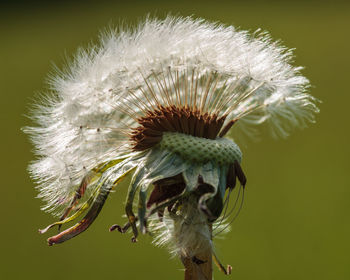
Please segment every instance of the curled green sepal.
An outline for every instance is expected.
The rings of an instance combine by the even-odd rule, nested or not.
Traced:
[[[90,209],[83,219],[78,223],[72,227],[67,229],[56,235],[48,239],[48,245],[51,246],[54,244],[62,243],[76,236],[86,230],[92,223],[96,218],[101,210],[107,198],[110,191],[105,191],[101,193],[100,193],[93,204],[92,205]]]
[[[91,206],[87,213],[82,220],[75,225],[56,235],[48,239],[48,243],[51,247],[51,245],[61,243],[70,239],[76,236],[86,230],[92,223],[96,218],[101,210],[109,194],[113,187],[119,183],[126,175],[132,171],[137,163],[137,161],[133,162],[126,159],[126,160],[117,164],[111,164],[105,170],[99,169],[103,171],[102,175],[96,184],[94,191],[87,201],[71,216],[50,225],[46,228],[38,232],[43,233],[49,229],[56,225],[61,225],[66,223],[75,219],[80,215],[91,205]]]
[[[78,211],[77,211],[72,215],[67,218],[64,219],[54,223],[50,225],[43,229],[39,229],[39,233],[43,234],[44,233],[48,231],[51,228],[57,225],[60,226],[71,221],[72,221],[82,214],[86,209],[90,206],[94,199],[94,196],[91,196],[79,209]]]

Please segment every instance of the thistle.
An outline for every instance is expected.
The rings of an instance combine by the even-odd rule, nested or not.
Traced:
[[[86,230],[97,217],[110,193],[128,175],[132,175],[125,206],[127,220],[124,226],[114,225],[109,229],[132,233],[131,241],[136,242],[139,232],[153,234],[156,244],[168,246],[173,254],[180,257],[187,270],[187,279],[199,275],[207,262],[206,278],[211,278],[211,256],[222,272],[230,273],[230,266],[226,269],[215,255],[212,238],[227,228],[229,198],[235,189],[236,201],[233,208],[238,208],[243,198],[246,177],[242,168],[242,152],[232,137],[238,138],[244,135],[251,135],[255,130],[254,126],[267,122],[274,136],[287,136],[292,127],[304,127],[308,121],[314,121],[314,113],[318,111],[313,97],[306,93],[309,81],[299,73],[302,68],[290,66],[291,51],[272,41],[266,33],[251,35],[243,31],[198,19],[168,17],[164,20],[147,19],[134,30],[119,30],[102,36],[100,45],[87,51],[80,51],[67,71],[60,73],[52,79],[51,84],[54,93],[39,106],[33,117],[40,126],[24,128],[32,137],[39,158],[28,167],[32,176],[38,183],[39,195],[47,204],[42,208],[58,216],[59,220],[39,232],[43,233],[55,226],[59,227],[84,215],[82,219],[73,226],[48,239],[49,245],[65,242]]]

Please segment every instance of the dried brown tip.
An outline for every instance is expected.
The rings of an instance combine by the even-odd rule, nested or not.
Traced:
[[[245,187],[247,180],[245,175],[240,165],[237,160],[234,163],[235,173],[236,171],[237,177],[243,187]]]
[[[234,189],[236,185],[236,172],[235,167],[232,163],[229,167],[227,175],[226,184],[226,188]]]

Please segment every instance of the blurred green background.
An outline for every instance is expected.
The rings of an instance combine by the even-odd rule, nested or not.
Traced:
[[[319,279],[350,279],[350,229],[349,212],[350,208],[349,167],[349,64],[349,49],[350,5],[342,2],[272,1],[180,1],[58,2],[49,4],[45,2],[17,2],[0,7],[0,46],[1,142],[1,162],[2,181],[1,196],[1,230],[0,279],[183,279],[181,263],[175,259],[170,260],[166,250],[153,247],[148,236],[141,237],[137,244],[131,244],[130,237],[108,232],[109,225],[125,221],[121,218],[126,190],[125,185],[109,198],[100,216],[88,231],[67,243],[51,247],[46,246],[46,239],[51,234],[39,235],[36,230],[54,221],[53,217],[39,210],[41,203],[36,197],[36,191],[26,171],[27,163],[33,159],[32,146],[19,128],[32,123],[25,116],[36,92],[44,91],[46,74],[53,70],[52,62],[61,67],[79,46],[86,46],[97,39],[99,31],[109,25],[117,25],[122,22],[134,23],[148,13],[162,17],[169,12],[176,15],[192,15],[237,26],[254,31],[258,28],[269,31],[274,39],[281,39],[286,46],[295,48],[295,63],[306,67],[303,73],[310,79],[313,86],[311,93],[323,101],[317,123],[302,131],[297,131],[286,140],[277,141],[265,135],[259,143],[250,142],[243,148],[244,158],[243,166],[249,179],[243,211],[233,225],[233,229],[225,238],[216,242],[220,258],[233,266],[233,273],[228,278],[215,269],[215,279]]]

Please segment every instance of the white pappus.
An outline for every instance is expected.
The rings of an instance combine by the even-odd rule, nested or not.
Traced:
[[[40,104],[32,115],[38,126],[23,129],[32,137],[38,158],[29,168],[32,177],[38,184],[39,195],[46,203],[43,209],[60,216],[60,221],[48,226],[43,232],[56,225],[60,226],[85,213],[85,217],[75,225],[48,239],[50,245],[66,241],[87,229],[99,213],[110,191],[128,174],[133,174],[125,207],[128,221],[124,227],[116,226],[111,227],[125,233],[130,227],[133,232],[132,240],[136,241],[138,230],[156,233],[156,243],[170,245],[173,252],[183,258],[193,258],[200,254],[200,250],[213,250],[212,236],[223,229],[214,224],[221,224],[227,216],[228,199],[238,180],[241,185],[238,196],[243,193],[246,179],[241,167],[242,155],[240,149],[230,136],[238,137],[251,132],[254,127],[267,121],[274,136],[287,136],[293,127],[304,127],[308,121],[314,121],[314,113],[318,112],[315,99],[307,93],[309,81],[299,73],[302,68],[291,66],[292,52],[271,39],[267,33],[256,33],[252,35],[245,31],[239,31],[232,27],[199,19],[167,16],[164,20],[146,19],[135,28],[109,32],[103,35],[98,46],[79,52],[67,70],[51,79],[52,94]],[[137,205],[137,215],[133,214],[135,201]]]

